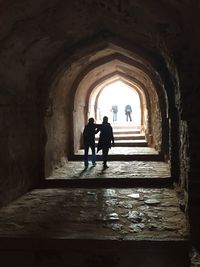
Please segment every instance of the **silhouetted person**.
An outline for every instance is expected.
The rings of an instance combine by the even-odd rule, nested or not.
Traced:
[[[131,122],[132,120],[131,116],[132,110],[132,109],[130,105],[126,105],[125,110],[126,117],[126,121],[128,121],[128,118]]]
[[[113,105],[111,109],[111,110],[113,114],[113,122],[116,121],[117,121],[118,105],[117,107],[117,105]]]
[[[111,141],[114,146],[114,141],[113,130],[110,124],[109,122],[108,124],[108,117],[104,115],[102,124],[98,126],[98,127],[100,131],[100,135],[97,150],[97,152],[101,150],[102,150],[103,158],[103,165],[104,169],[107,168],[108,168],[107,163],[108,156],[108,152],[111,147]]]
[[[96,162],[95,145],[95,135],[99,130],[97,128],[96,124],[94,124],[94,120],[95,119],[91,118],[88,120],[88,124],[85,127],[83,132],[84,146],[84,160],[85,168],[89,167],[88,166],[88,152],[90,147],[92,151],[92,162],[93,166],[96,166]]]

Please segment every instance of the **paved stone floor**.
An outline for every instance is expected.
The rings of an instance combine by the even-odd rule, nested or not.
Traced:
[[[36,189],[26,194],[7,206],[0,210],[0,237],[32,237],[36,238],[89,239],[134,240],[183,240],[187,238],[187,226],[186,219],[183,212],[181,212],[177,198],[173,189],[146,189],[142,188],[132,189],[75,189],[64,188],[60,189]]]
[[[4,267],[12,267],[16,266],[25,267],[100,267],[105,266],[114,267],[170,267],[189,267],[189,255],[187,246],[188,230],[185,214],[180,210],[178,199],[174,190],[167,188],[135,188],[131,189],[103,188],[94,189],[78,188],[46,188],[32,190],[0,210],[0,257]],[[195,267],[199,265],[191,265]]]
[[[200,267],[200,251],[194,248],[191,250],[190,256],[191,258],[191,267]]]
[[[88,178],[161,178],[170,177],[170,169],[169,164],[164,162],[160,162],[152,161],[153,162],[145,161],[112,161],[108,162],[109,168],[107,169],[103,169],[102,162],[97,162],[97,164],[94,168],[90,162],[88,169],[84,170],[84,163],[80,161],[70,161],[64,166],[60,168],[55,169],[53,173],[50,177],[47,177],[47,179],[62,179],[83,178],[81,179]]]

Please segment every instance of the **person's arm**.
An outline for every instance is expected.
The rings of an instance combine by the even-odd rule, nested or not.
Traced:
[[[84,127],[83,134],[84,137],[86,134],[86,127]]]
[[[125,114],[127,114],[127,105],[125,108]]]
[[[101,130],[97,128],[96,128],[95,130],[95,134],[96,134]]]
[[[101,124],[95,124],[95,134],[97,134],[100,130]]]
[[[113,130],[111,126],[111,138],[112,144],[114,147],[114,139]]]

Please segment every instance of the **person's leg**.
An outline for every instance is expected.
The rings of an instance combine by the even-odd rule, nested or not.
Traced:
[[[108,148],[104,148],[102,149],[103,157],[103,164],[104,168],[108,168],[107,164],[108,154],[109,149]]]
[[[95,144],[93,144],[91,145],[92,155],[92,163],[94,167],[96,164],[96,157],[95,148]]]
[[[84,148],[84,161],[85,167],[88,167],[88,154],[89,146],[87,143]]]
[[[131,122],[132,120],[131,113],[129,113],[129,116]]]
[[[131,122],[130,112],[126,113],[128,114],[128,118],[127,121],[130,120]]]
[[[131,120],[131,113],[129,111],[128,115],[130,122]]]

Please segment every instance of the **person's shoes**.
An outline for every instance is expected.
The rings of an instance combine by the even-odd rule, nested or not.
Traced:
[[[110,167],[106,165],[108,164],[103,164],[103,168],[106,169]]]
[[[84,165],[86,170],[88,168],[88,164],[87,164]]]

